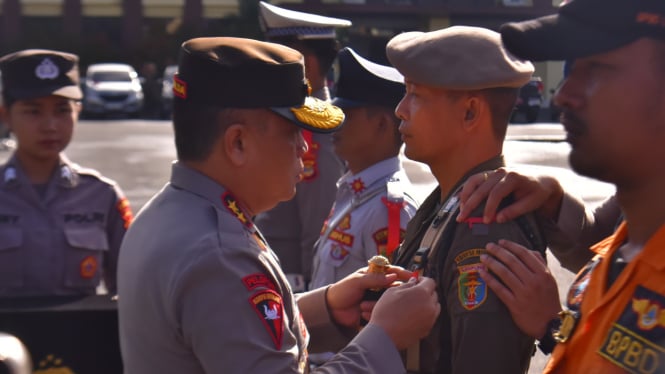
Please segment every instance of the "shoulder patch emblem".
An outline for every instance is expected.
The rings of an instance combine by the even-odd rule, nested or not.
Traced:
[[[187,83],[181,79],[177,76],[173,76],[173,91],[174,95],[183,99],[187,99]]]
[[[274,290],[276,290],[275,284],[266,274],[262,273],[255,273],[246,276],[242,278],[242,282],[249,291],[253,290],[257,288],[264,287]]]
[[[600,262],[601,257],[597,256],[595,258],[588,262],[582,270],[578,274],[569,289],[566,301],[568,308],[574,310],[579,310],[585,293],[591,277],[591,275],[595,268]]]
[[[117,209],[124,223],[124,228],[127,229],[133,220],[133,216],[129,202],[127,198],[123,197],[118,201],[117,205]]]
[[[336,229],[331,232],[328,238],[336,242],[346,246],[351,247],[353,244],[354,240],[354,236],[352,235]]]
[[[270,290],[265,290],[254,294],[249,300],[251,305],[257,313],[274,343],[277,350],[281,350],[284,327],[283,314],[283,304],[281,296],[277,292]]]
[[[486,253],[486,250],[483,248],[473,248],[475,249],[470,249],[462,252],[458,255],[456,256],[454,260],[455,260],[456,264],[460,265],[461,264],[465,261],[469,259],[474,257],[478,257],[478,259],[481,255]],[[478,261],[474,261],[474,262],[478,262],[479,260]]]
[[[337,226],[337,229],[342,230],[347,230],[351,228],[351,214],[346,214],[341,220]]]
[[[98,263],[96,257],[92,256],[87,256],[81,261],[80,266],[80,277],[86,279],[90,279],[94,277],[96,273],[98,267]]]
[[[330,257],[335,260],[342,260],[346,258],[350,253],[350,251],[345,248],[341,245],[333,244],[330,249]]]
[[[487,297],[487,287],[485,282],[479,275],[478,270],[484,266],[479,263],[474,264],[459,266],[458,289],[458,295],[460,303],[466,310],[474,310],[484,303]]]

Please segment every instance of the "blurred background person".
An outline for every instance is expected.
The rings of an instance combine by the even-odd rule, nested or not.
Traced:
[[[337,190],[336,183],[345,171],[343,163],[334,153],[331,135],[315,133],[305,130],[303,134],[308,145],[308,151],[303,157],[305,168],[302,182],[298,184],[295,197],[288,201],[280,203],[274,208],[257,216],[255,221],[278,256],[294,290],[299,291],[305,290],[311,279],[314,244],[320,235],[322,226],[331,209]],[[267,40],[294,48],[303,54],[305,60],[306,74],[314,97],[327,101],[331,99],[326,79],[340,47],[335,34],[335,28],[351,26],[351,21],[288,10],[263,2],[259,2],[259,20]]]
[[[337,197],[315,248],[314,267],[312,278],[312,287],[317,288],[333,283],[367,264],[367,260],[376,255],[390,256],[402,240],[408,223],[418,207],[412,186],[402,166],[399,156],[402,140],[398,129],[400,121],[393,111],[405,93],[402,75],[394,68],[374,63],[360,56],[350,48],[344,48],[339,53],[338,59],[340,70],[337,85],[337,95],[333,100],[333,104],[343,109],[346,116],[344,126],[332,136],[336,154],[344,160],[349,171],[338,181]]]
[[[16,52],[0,58],[3,89],[2,118],[16,138],[17,147],[8,161],[0,167],[0,296],[89,295],[95,294],[102,279],[109,293],[116,293],[116,268],[120,244],[132,218],[132,213],[127,200],[115,182],[102,176],[95,170],[83,168],[67,159],[63,152],[70,142],[81,108],[80,100],[82,96],[79,84],[78,56],[58,51],[35,49]]]

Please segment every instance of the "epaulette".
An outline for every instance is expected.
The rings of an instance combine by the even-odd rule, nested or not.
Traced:
[[[104,176],[98,171],[95,169],[80,166],[80,165],[75,163],[71,163],[68,165],[64,165],[69,167],[77,174],[82,177],[91,177],[100,181],[106,184],[113,186],[117,185],[116,181]]]

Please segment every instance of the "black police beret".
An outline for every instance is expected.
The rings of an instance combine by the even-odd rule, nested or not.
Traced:
[[[348,47],[341,50],[338,54],[338,59],[340,70],[336,86],[336,96],[332,104],[345,108],[373,105],[384,106],[395,108],[405,94],[405,88],[403,76],[395,69],[391,67],[377,64],[362,57]]]

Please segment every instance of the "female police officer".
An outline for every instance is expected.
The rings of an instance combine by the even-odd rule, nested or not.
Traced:
[[[57,51],[32,49],[21,51],[0,58],[3,88],[2,94],[3,102],[2,112],[4,120],[17,139],[16,151],[6,164],[0,166],[0,296],[86,295],[95,293],[102,277],[109,292],[116,293],[115,271],[120,243],[132,216],[128,203],[117,185],[93,170],[82,168],[72,163],[61,153],[70,142],[80,109],[81,91],[79,87],[78,56]]]

